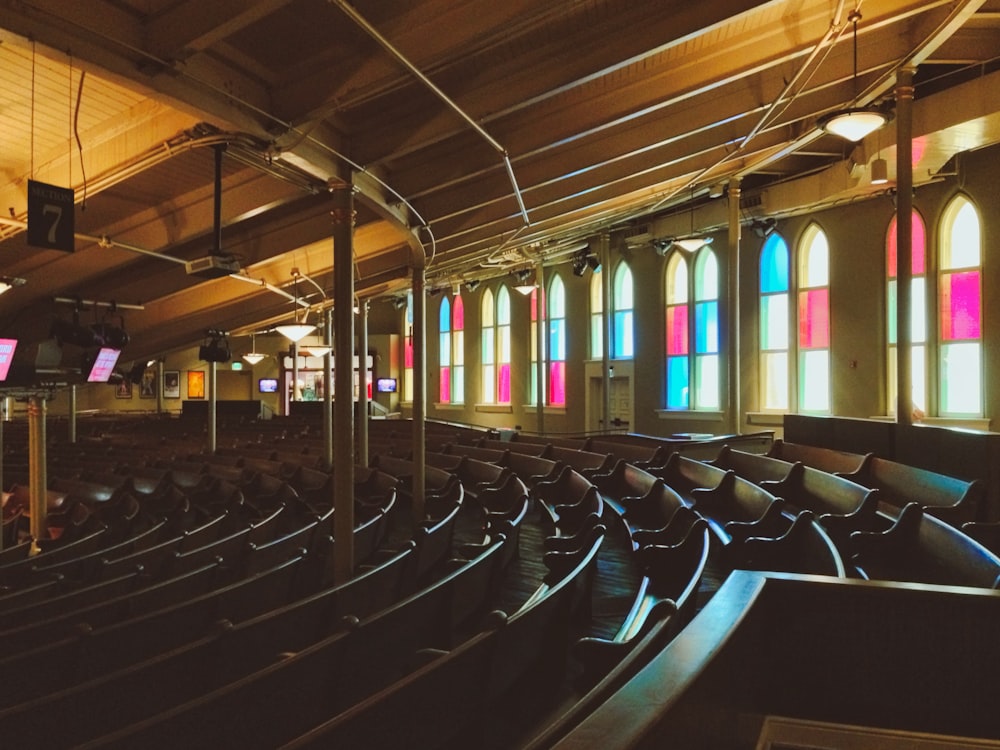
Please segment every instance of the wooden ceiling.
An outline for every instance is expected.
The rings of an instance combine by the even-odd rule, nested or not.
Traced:
[[[974,2],[786,0],[759,3],[728,0],[637,2],[633,0],[430,0],[422,2],[347,0],[0,0],[0,275],[26,281],[0,297],[0,335],[38,341],[47,338],[52,318],[72,314],[62,298],[136,304],[124,315],[131,340],[125,358],[142,359],[199,343],[207,327],[231,331],[261,330],[289,316],[293,267],[317,283],[301,287],[317,305],[333,286],[329,184],[350,181],[356,191],[355,274],[360,298],[389,297],[407,290],[413,264],[425,263],[429,287],[499,276],[530,263],[554,263],[599,234],[622,237],[639,224],[666,231],[679,216],[707,231],[726,225],[724,202],[708,197],[735,179],[742,183],[746,221],[790,215],[892,188],[871,186],[867,164],[882,155],[895,175],[893,127],[856,145],[822,133],[816,119],[837,107],[871,105],[892,109],[898,70],[916,66],[914,181],[930,180],[957,156],[1000,141],[1000,0]],[[66,253],[26,244],[27,179],[75,188],[76,252]],[[219,252],[238,260],[242,278],[206,279],[187,273],[184,262]],[[221,246],[216,245],[215,201],[219,182]],[[856,76],[851,11],[858,8]]]

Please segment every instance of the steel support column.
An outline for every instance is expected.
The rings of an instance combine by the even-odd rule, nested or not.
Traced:
[[[913,81],[915,69],[910,66],[898,70],[896,91],[897,163],[897,193],[896,200],[897,238],[897,297],[896,320],[897,342],[896,354],[897,362],[897,392],[896,419],[898,424],[911,425],[913,417],[912,390],[912,335],[911,331],[912,289],[912,212],[913,208],[912,143],[912,110],[914,94]]]
[[[29,488],[30,532],[32,539],[32,554],[40,551],[39,540],[47,537],[47,475],[46,436],[46,401],[44,397],[32,396],[28,398],[27,407],[29,434]]]
[[[413,269],[412,278],[413,324],[412,340],[413,356],[413,383],[412,406],[413,435],[412,456],[413,471],[412,488],[412,511],[415,523],[419,523],[425,519],[425,463],[426,457],[425,434],[426,404],[426,311],[425,268],[421,265]]]
[[[346,182],[331,185],[334,269],[334,325],[335,351],[333,435],[334,439],[334,583],[342,583],[352,578],[354,565],[354,402],[353,398],[354,290],[353,230],[355,215],[353,204],[354,187]]]

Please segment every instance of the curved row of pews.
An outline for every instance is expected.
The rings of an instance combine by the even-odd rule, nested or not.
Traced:
[[[676,442],[636,436],[500,440],[486,432],[444,424],[427,433],[424,518],[411,517],[412,477],[406,422],[374,422],[371,465],[355,467],[355,576],[345,584],[332,582],[332,472],[322,466],[314,424],[276,421],[228,427],[214,455],[191,451],[192,435],[160,431],[144,442],[136,425],[110,423],[77,445],[52,445],[49,474],[52,535],[29,557],[23,483],[5,493],[4,518],[14,544],[0,553],[0,735],[14,744],[43,747],[439,747],[587,747],[616,721],[615,748],[669,737],[662,719],[699,673],[671,685],[623,728],[614,709],[652,690],[649,673],[699,632],[729,632],[703,623],[721,591],[786,574],[856,585],[872,579],[995,588],[1000,580],[1000,558],[953,524],[967,517],[948,508],[977,498],[975,484],[914,474],[920,489],[906,495],[905,472],[870,458],[772,441],[769,434]],[[5,452],[5,476],[18,476],[19,457]],[[613,566],[616,607],[601,594]]]

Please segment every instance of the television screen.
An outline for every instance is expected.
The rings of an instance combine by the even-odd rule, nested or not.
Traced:
[[[4,381],[7,377],[13,358],[15,349],[17,345],[17,339],[12,339],[0,338],[0,381]]]
[[[95,382],[106,383],[108,380],[116,364],[121,353],[121,350],[108,347],[102,347],[97,353],[90,366],[87,378],[87,382]]]
[[[393,393],[397,391],[397,380],[394,378],[378,378],[376,382],[376,390],[381,393]]]
[[[274,378],[260,378],[258,384],[259,393],[276,393],[278,390],[278,381]]]

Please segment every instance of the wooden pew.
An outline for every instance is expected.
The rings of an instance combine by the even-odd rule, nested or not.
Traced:
[[[882,458],[869,454],[859,468],[852,472],[843,472],[844,476],[864,486],[879,489],[879,500],[900,509],[911,502],[918,502],[926,512],[957,527],[963,523],[975,520],[986,489],[980,480],[964,480]]]
[[[864,464],[871,454],[861,454],[821,447],[785,441],[781,439],[775,439],[767,455],[791,463],[800,462],[807,466],[834,474],[850,475],[856,473]]]
[[[850,534],[853,563],[864,578],[950,585],[996,588],[1000,585],[1000,558],[972,539],[939,519],[926,513],[919,503],[914,502],[905,506],[889,530],[877,532],[860,531]]]

